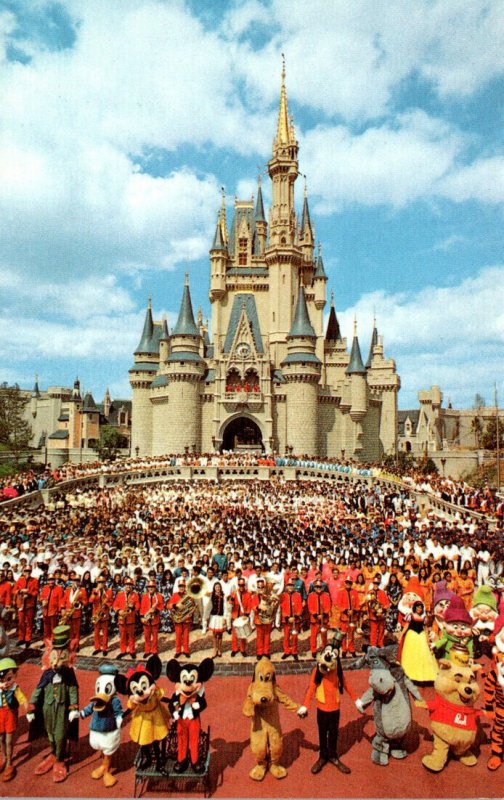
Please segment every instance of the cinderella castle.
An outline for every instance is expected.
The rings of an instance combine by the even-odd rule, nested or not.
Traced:
[[[187,275],[177,321],[171,333],[165,320],[153,321],[150,300],[142,333],[129,374],[132,391],[132,454],[141,455],[250,449],[374,461],[386,453],[395,453],[397,438],[397,394],[401,384],[393,359],[385,358],[382,339],[374,325],[367,361],[363,360],[355,322],[350,348],[338,322],[333,300],[324,326],[328,282],[320,249],[315,244],[308,199],[305,190],[300,223],[296,213],[295,186],[298,175],[298,149],[293,120],[289,115],[283,68],[277,127],[267,171],[272,183],[272,204],[266,217],[260,182],[255,200],[235,200],[233,220],[228,224],[224,197],[219,211],[210,257],[211,336],[200,313],[195,321]]]

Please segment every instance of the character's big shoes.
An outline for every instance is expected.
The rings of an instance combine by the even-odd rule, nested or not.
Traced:
[[[16,767],[12,765],[8,765],[10,766],[6,766],[4,770],[1,778],[3,782],[7,782],[11,780],[15,777],[16,773]]]
[[[287,770],[282,766],[278,764],[271,763],[269,766],[269,770],[272,775],[277,779],[283,779],[287,774]]]
[[[42,775],[50,771],[54,765],[56,761],[56,757],[54,753],[49,753],[43,761],[38,766],[34,773],[36,775]]]
[[[267,770],[267,764],[257,764],[249,773],[250,778],[254,780],[259,781],[263,780]]]
[[[68,770],[64,762],[55,761],[53,768],[53,782],[61,782],[65,780],[68,774]]]

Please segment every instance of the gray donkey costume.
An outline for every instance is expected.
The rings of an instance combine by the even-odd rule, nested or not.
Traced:
[[[396,759],[405,758],[407,754],[401,743],[409,729],[412,721],[409,693],[418,701],[423,702],[423,698],[417,688],[405,674],[400,664],[396,660],[397,644],[380,649],[371,646],[364,655],[348,669],[360,669],[366,667],[370,669],[369,683],[371,687],[355,702],[358,709],[362,714],[366,706],[374,701],[373,713],[376,732],[372,742],[371,760],[378,765],[388,765],[389,754]]]

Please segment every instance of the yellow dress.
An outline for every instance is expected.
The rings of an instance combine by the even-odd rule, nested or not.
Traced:
[[[400,662],[406,675],[412,680],[418,682],[434,682],[438,671],[436,659],[430,649],[427,634],[422,622],[417,622],[411,621],[405,629],[401,639],[400,652]]]
[[[161,688],[157,687],[155,691],[146,703],[137,705],[128,698],[128,708],[132,710],[132,718],[130,728],[130,739],[140,745],[148,745],[155,741],[160,741],[167,736],[171,716],[167,706],[160,701],[164,693]]]

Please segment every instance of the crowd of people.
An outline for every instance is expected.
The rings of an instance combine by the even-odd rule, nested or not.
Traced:
[[[461,507],[455,521],[430,511],[422,515],[412,494],[404,487],[356,479],[350,481],[176,481],[132,487],[97,488],[61,493],[50,506],[33,509],[10,508],[4,513],[0,538],[0,604],[7,626],[25,648],[38,638],[50,639],[57,623],[70,624],[73,647],[81,647],[81,639],[92,642],[93,654],[107,656],[111,647],[119,648],[118,657],[131,658],[174,646],[176,656],[188,654],[197,641],[211,632],[215,658],[230,644],[231,657],[270,655],[272,631],[281,629],[282,658],[299,660],[301,637],[312,657],[332,627],[344,630],[343,653],[353,654],[364,640],[382,646],[386,636],[397,635],[400,599],[413,579],[421,588],[432,621],[434,596],[441,587],[460,596],[468,607],[477,588],[488,584],[498,593],[503,581],[502,520],[491,526],[485,518],[475,519]],[[92,471],[92,465],[62,468],[58,480]]]

